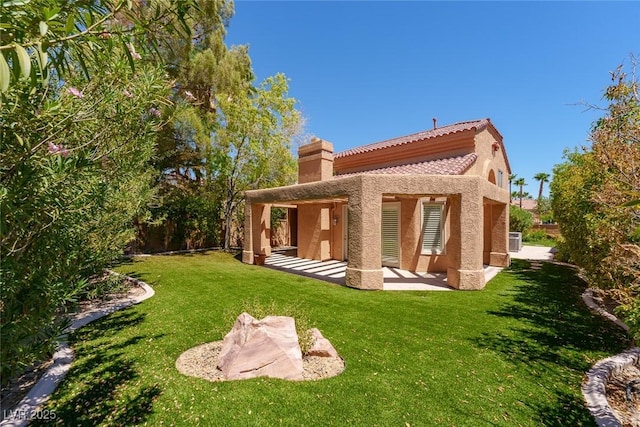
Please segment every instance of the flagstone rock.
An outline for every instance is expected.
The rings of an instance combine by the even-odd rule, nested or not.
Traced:
[[[293,380],[303,380],[303,373],[302,354],[300,348],[293,318],[285,316],[268,316],[261,320],[257,320],[247,313],[242,313],[237,319],[231,331],[225,336],[217,366],[222,372],[225,378],[229,380],[253,378],[263,376]]]
[[[306,355],[310,356],[327,357],[331,357],[340,358],[337,352],[330,342],[330,341],[325,338],[317,328],[311,328],[310,331],[313,337],[313,341],[312,345],[308,351],[307,351]]]

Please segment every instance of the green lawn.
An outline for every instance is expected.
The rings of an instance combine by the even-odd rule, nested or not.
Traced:
[[[537,246],[553,247],[557,246],[557,242],[555,239],[547,237],[543,237],[541,238],[523,238],[523,239],[522,245]]]
[[[359,291],[259,267],[244,265],[225,253],[142,258],[117,270],[139,277],[153,286],[157,295],[141,304],[99,320],[76,332],[71,339],[77,355],[71,370],[47,407],[58,415],[59,425],[100,425],[305,426],[342,425],[355,426],[485,426],[595,425],[583,405],[580,389],[583,374],[597,360],[623,350],[629,343],[620,331],[589,312],[580,301],[582,285],[568,268],[547,264],[539,271],[529,270],[526,262],[515,260],[512,268],[499,274],[482,292],[387,292]],[[295,304],[328,337],[346,361],[346,371],[337,377],[313,382],[291,382],[264,378],[215,384],[179,374],[174,365],[180,353],[198,344],[221,339],[225,307],[241,307],[243,301],[256,299],[264,303]]]

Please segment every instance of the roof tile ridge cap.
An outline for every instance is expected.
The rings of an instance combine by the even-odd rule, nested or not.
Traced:
[[[420,131],[405,135],[390,138],[350,148],[351,149],[344,150],[335,154],[335,157],[343,157],[354,154],[353,152],[359,153],[363,152],[362,149],[366,152],[374,151],[391,146],[403,145],[404,144],[415,141],[417,139],[410,139],[415,137],[418,135],[425,134],[439,129],[441,128],[435,129],[429,129]],[[374,146],[381,145],[386,143],[390,143],[397,140],[402,140],[407,139],[406,141],[400,142],[396,144],[387,145],[380,147],[372,147]],[[447,125],[442,128],[447,127],[452,125]]]

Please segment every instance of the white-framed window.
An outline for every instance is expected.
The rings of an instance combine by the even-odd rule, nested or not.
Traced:
[[[503,171],[499,169],[498,171],[497,182],[498,187],[503,188]]]
[[[444,252],[444,203],[440,202],[423,202],[422,207],[422,254],[439,254]]]

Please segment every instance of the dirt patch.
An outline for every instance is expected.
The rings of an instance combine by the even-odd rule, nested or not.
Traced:
[[[0,409],[3,415],[2,419],[4,419],[4,415],[10,409],[19,403],[53,363],[51,359],[35,365],[26,370],[25,372],[16,378],[12,379],[7,385],[0,390]]]
[[[634,364],[628,365],[621,369],[614,371],[607,382],[606,389],[606,394],[607,400],[623,427],[640,427],[640,362]]]
[[[221,351],[223,341],[215,341],[192,348],[186,351],[179,356],[176,362],[176,367],[178,371],[185,375],[201,378],[214,382],[225,381],[222,372],[217,367],[218,357]],[[309,356],[303,356],[303,380],[318,380],[336,376],[343,372],[345,368],[345,364],[342,358]]]

